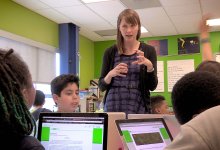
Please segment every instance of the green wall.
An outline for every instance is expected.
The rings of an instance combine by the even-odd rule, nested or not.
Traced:
[[[79,42],[80,62],[80,89],[84,89],[89,87],[90,81],[92,79],[94,79],[94,42],[88,39],[83,36],[80,36],[79,38]]]
[[[59,33],[58,24],[32,11],[10,0],[0,0],[0,29],[29,39],[49,45],[59,48]],[[89,81],[94,78],[94,42],[82,36],[79,36],[79,50],[81,59],[80,60],[80,88],[83,89],[88,87],[89,85]]]
[[[171,106],[171,94],[172,93],[168,92],[167,69],[167,61],[172,60],[179,60],[194,59],[195,66],[196,68],[200,62],[201,64],[202,58],[202,57],[200,53],[199,54],[179,55],[178,56],[178,51],[177,38],[184,37],[197,36],[194,34],[191,34],[187,35],[179,35],[171,36],[157,37],[143,38],[140,40],[146,42],[149,40],[157,40],[168,39],[168,56],[159,56],[158,59],[160,61],[164,61],[164,72],[165,92],[158,93],[154,92],[153,91],[151,95],[154,95],[159,94],[165,96],[166,100],[167,100],[169,105]],[[114,41],[104,41],[102,42],[95,42],[94,46],[95,54],[95,59],[94,57],[95,62],[94,66],[95,70],[95,75],[94,73],[95,78],[99,78],[101,69],[102,61],[102,57],[105,50],[107,48],[116,42]],[[211,34],[211,44],[214,53],[219,51],[220,49],[220,32],[214,32],[212,33]]]
[[[59,35],[58,24],[30,10],[10,0],[0,0],[0,29],[25,37],[32,40],[50,45],[55,47],[59,47]],[[100,74],[100,71],[102,63],[102,57],[105,49],[115,43],[115,41],[94,42],[88,39],[81,35],[79,38],[80,66],[80,85],[81,89],[88,88],[90,79],[99,78]],[[168,47],[170,56],[158,57],[158,60],[163,60],[166,69],[166,60],[183,59],[189,59],[194,58],[196,67],[201,61],[201,54],[188,55],[184,55],[178,56],[177,53],[177,39],[180,35],[178,36],[159,37],[149,38],[144,38],[140,40],[146,41],[153,39],[157,40],[162,39],[168,39]],[[219,48],[220,32],[211,33],[211,44],[214,52],[218,52]],[[165,96],[170,104],[170,94],[167,90],[167,73],[165,69],[165,92],[160,94]],[[180,37],[188,36],[192,36],[190,35],[183,35]],[[152,95],[157,94],[156,92]]]
[[[0,0],[0,29],[3,30],[22,36],[32,40],[50,45],[56,47],[58,47],[58,24],[34,12],[10,0]]]
[[[94,45],[94,70],[95,68],[94,76],[95,78],[99,78],[102,64],[102,60],[103,54],[105,50],[105,49],[109,47],[115,43],[115,41],[106,41],[102,42],[95,42]]]

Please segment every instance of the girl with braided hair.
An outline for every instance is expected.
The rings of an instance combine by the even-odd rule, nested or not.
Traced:
[[[33,129],[36,130],[35,122],[30,113],[29,109],[32,105],[34,101],[35,94],[35,90],[33,86],[31,75],[28,68],[26,64],[18,55],[14,54],[12,48],[8,51],[0,49],[0,131],[1,141],[1,147],[6,147],[11,150],[44,150],[43,146],[40,143],[35,137],[29,136],[32,132]]]

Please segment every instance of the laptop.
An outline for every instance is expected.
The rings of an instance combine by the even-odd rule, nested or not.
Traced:
[[[66,150],[70,149],[79,150],[107,150],[107,142],[108,120],[108,115],[105,113],[41,113],[39,118],[38,135],[38,139],[45,148],[47,150],[59,150],[61,149]]]
[[[175,138],[180,131],[180,126],[181,126],[177,120],[175,116],[176,115],[160,114],[128,114],[128,119],[137,119],[152,118],[163,118],[173,138]]]
[[[120,120],[116,120],[116,124],[122,140],[124,144],[125,149],[128,150],[162,150],[169,144],[170,144],[173,139],[171,135],[163,118],[150,118],[148,119],[134,119]]]
[[[108,134],[107,149],[110,150],[118,150],[123,149],[123,144],[121,140],[120,135],[116,126],[115,121],[115,120],[126,119],[126,114],[123,112],[107,112],[108,116]]]

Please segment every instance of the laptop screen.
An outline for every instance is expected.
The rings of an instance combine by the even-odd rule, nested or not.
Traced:
[[[123,138],[126,147],[130,150],[157,150],[162,150],[172,141],[172,137],[163,119],[164,118],[157,118],[155,119],[136,119],[120,120],[116,120],[116,123],[120,134]]]
[[[38,130],[38,139],[45,148],[47,150],[69,149],[82,150],[107,150],[107,133],[108,119],[108,115],[104,113],[41,113],[40,116]]]
[[[180,125],[175,116],[176,115],[160,114],[128,114],[128,119],[138,119],[153,118],[163,118],[173,138],[175,138],[178,134],[180,131]]]

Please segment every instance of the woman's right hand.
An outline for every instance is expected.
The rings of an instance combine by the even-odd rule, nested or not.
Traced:
[[[128,71],[128,65],[125,63],[119,63],[115,68],[110,71],[109,72],[105,77],[104,80],[107,84],[110,84],[111,80],[113,79],[111,78],[117,76],[126,77],[126,75]]]
[[[119,63],[116,67],[109,72],[110,76],[113,77],[117,76],[126,77],[126,75],[128,71],[128,65],[125,63]]]

